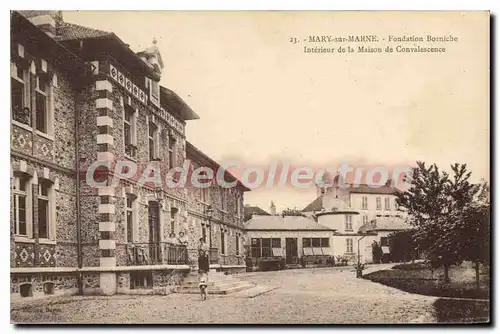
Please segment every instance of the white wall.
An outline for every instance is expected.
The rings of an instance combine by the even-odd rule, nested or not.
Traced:
[[[368,221],[372,220],[376,218],[377,214],[384,215],[391,215],[402,214],[396,210],[395,202],[396,196],[392,195],[372,194],[365,194],[351,193],[351,203],[353,208],[360,213],[360,222],[363,223],[363,216],[367,216]],[[362,197],[367,197],[368,208],[363,210],[362,203]],[[377,197],[381,199],[381,210],[377,209],[376,205],[376,201]],[[390,206],[388,211],[385,208],[385,199],[389,197],[389,202]]]

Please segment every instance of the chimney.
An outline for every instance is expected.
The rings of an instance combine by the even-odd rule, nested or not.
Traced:
[[[62,11],[54,11],[34,10],[32,11],[19,11],[21,15],[25,16],[28,19],[35,25],[43,31],[49,36],[53,38],[57,35],[57,29],[59,28],[63,21]]]
[[[277,215],[276,214],[276,207],[273,201],[271,201],[270,210],[270,214],[273,216]]]

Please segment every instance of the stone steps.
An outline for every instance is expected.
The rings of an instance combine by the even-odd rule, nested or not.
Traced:
[[[226,286],[227,287],[209,287],[208,290],[208,294],[216,294],[223,295],[232,293],[252,288],[255,286],[253,283],[244,282],[240,282],[236,285],[234,285],[230,287]],[[199,287],[185,288],[181,287],[178,291],[178,293],[189,294],[199,294],[200,292]]]
[[[220,272],[208,272],[208,294],[227,294],[251,288],[255,286],[253,283],[251,283],[237,279],[230,275],[226,275]],[[193,294],[200,294],[199,283],[199,274],[196,272],[190,272],[184,279],[177,291],[178,293]]]

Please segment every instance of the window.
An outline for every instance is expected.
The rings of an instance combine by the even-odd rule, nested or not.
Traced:
[[[21,175],[14,178],[14,188],[13,192],[14,196],[13,205],[14,207],[13,212],[15,223],[14,230],[15,228],[14,235],[27,236],[30,234],[28,230],[30,226],[28,226],[29,207],[30,201],[31,196],[28,195],[32,192],[29,190],[30,184],[30,180],[28,176],[24,175]]]
[[[49,193],[51,186],[51,181],[41,179],[38,186],[39,190],[38,197],[38,228],[39,238],[48,239],[50,238],[50,200]]]
[[[48,133],[50,118],[49,120],[48,89],[48,83],[44,77],[38,76],[36,79],[36,87],[35,91],[36,99],[36,130],[37,130],[43,133]]]
[[[345,218],[345,230],[347,231],[351,231],[353,230],[352,223],[352,215],[346,215]]]
[[[309,238],[304,238],[302,239],[303,241],[303,248],[307,248],[311,247],[311,239]]]
[[[153,279],[152,272],[150,271],[137,271],[135,272],[131,272],[130,274],[130,278],[131,282],[130,287],[131,289],[144,288],[151,288],[153,285]]]
[[[206,242],[206,239],[207,231],[205,226],[202,226],[202,237]]]
[[[150,97],[150,99],[155,105],[160,106],[160,87],[159,82],[149,79]]]
[[[368,209],[368,198],[365,196],[363,196],[362,199],[362,209],[366,209],[364,210]]]
[[[158,134],[158,128],[154,123],[150,122],[149,125],[148,141],[149,147],[149,160],[152,161],[158,160],[159,156]]]
[[[321,238],[321,247],[327,248],[331,246],[329,246],[329,240],[331,239],[327,238]]]
[[[222,230],[220,236],[221,236],[220,243],[221,250],[220,252],[221,254],[225,254],[225,234]]]
[[[12,119],[17,122],[30,126],[31,126],[31,116],[29,98],[28,99],[29,91],[29,74],[27,69],[23,69],[18,65],[11,63],[11,107]]]
[[[235,238],[236,239],[235,243],[237,244],[235,244],[236,248],[236,255],[240,255],[239,252],[239,237],[237,234]]]
[[[346,199],[345,201],[348,208],[351,208],[351,199],[350,195],[346,195]]]
[[[349,239],[351,238],[347,239],[346,240],[346,252],[349,253],[353,253],[353,239]]]
[[[312,248],[310,247],[316,248],[329,247],[329,238],[303,238],[303,248]]]
[[[225,188],[220,188],[221,198],[221,208],[222,210],[226,210],[226,199]]]
[[[398,210],[399,208],[398,204],[396,199],[394,199],[394,206],[395,210]]]
[[[200,200],[204,203],[209,203],[210,188],[209,187],[202,187],[204,188],[200,188]],[[204,183],[208,181],[204,181],[205,179],[208,175],[206,171],[200,171],[200,176],[203,176],[204,180],[199,183]],[[205,184],[203,185],[205,186]]]
[[[386,198],[384,199],[385,205],[385,210],[390,210],[390,198]]]
[[[171,208],[170,215],[170,233],[175,233],[176,218],[178,210],[177,208]]]
[[[237,195],[236,198],[236,211],[237,217],[241,217],[241,197]]]
[[[367,224],[368,222],[368,217],[369,216],[365,215],[363,217],[363,224]]]
[[[124,116],[124,134],[125,154],[131,157],[135,157],[136,153],[136,120],[137,112],[130,105],[126,105],[124,109],[125,109]]]
[[[381,198],[379,197],[377,197],[376,200],[376,208],[377,210],[381,210],[382,208],[381,202]]]
[[[312,237],[311,242],[312,247],[317,248],[321,247],[321,239],[319,238],[313,238]]]
[[[136,199],[134,195],[128,194],[127,193],[126,202],[126,214],[127,236],[127,242],[133,242],[134,240],[135,218],[134,216],[135,202]]]
[[[274,238],[272,239],[271,240],[271,247],[274,248],[281,248],[281,239],[279,238]]]
[[[202,188],[200,189],[201,193],[201,201],[204,203],[208,203],[208,188]]]
[[[261,239],[261,251],[262,257],[268,257],[272,256],[271,245],[271,239],[267,238],[263,239]]]
[[[169,164],[169,169],[170,169],[176,166],[176,156],[175,158],[176,151],[175,147],[176,145],[176,141],[174,137],[173,136],[169,136],[168,145]]]

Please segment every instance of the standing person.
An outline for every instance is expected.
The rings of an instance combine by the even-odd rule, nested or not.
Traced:
[[[208,281],[209,261],[208,256],[208,252],[205,251],[200,249],[199,252],[198,263],[198,267],[200,278],[200,284],[199,282],[200,292],[202,300],[206,300],[207,296]]]
[[[177,240],[180,246],[179,248],[182,253],[181,258],[181,263],[186,263],[188,256],[187,250],[188,244],[188,237],[186,236],[184,231],[181,231]]]
[[[201,237],[199,240],[199,242],[198,251],[202,250],[208,253],[209,249],[209,247],[204,237]]]
[[[183,245],[187,247],[188,243],[188,237],[186,236],[184,231],[181,231],[179,234],[179,236],[177,240],[179,244]]]

